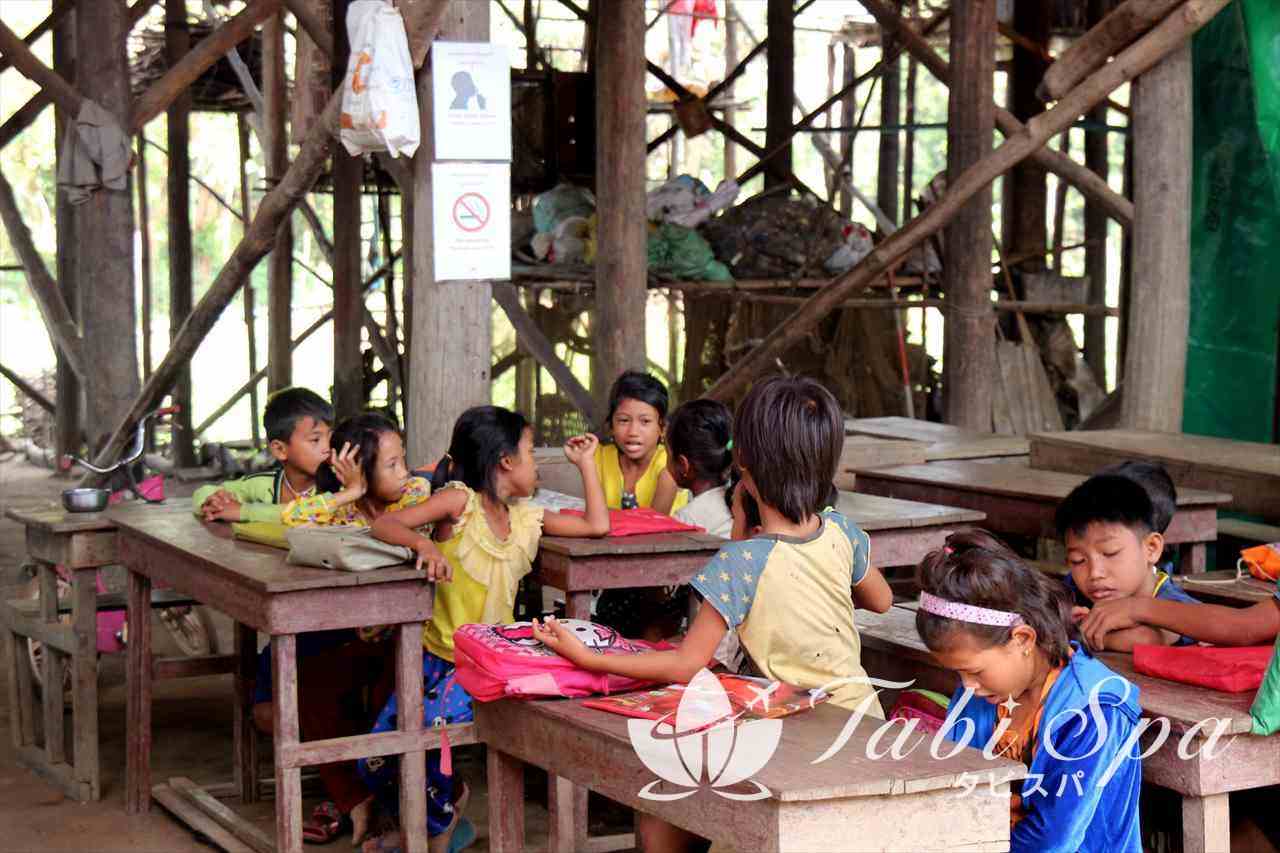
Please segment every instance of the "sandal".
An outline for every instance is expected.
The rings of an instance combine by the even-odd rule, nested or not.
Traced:
[[[325,801],[318,805],[314,810],[310,821],[303,824],[303,839],[305,843],[316,844],[326,844],[330,843],[350,829],[349,819],[339,811],[336,805],[330,801]]]

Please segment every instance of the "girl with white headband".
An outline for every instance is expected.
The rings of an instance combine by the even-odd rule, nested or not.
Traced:
[[[1011,819],[1011,851],[1141,851],[1138,805],[1142,767],[1132,737],[1139,720],[1138,689],[1069,639],[1071,604],[1061,586],[1026,564],[1004,544],[985,531],[975,530],[950,535],[944,548],[930,554],[918,567],[921,598],[916,620],[917,630],[940,664],[958,673],[961,684],[953,697],[944,731],[949,738],[1028,765],[1029,775],[1015,790]]]

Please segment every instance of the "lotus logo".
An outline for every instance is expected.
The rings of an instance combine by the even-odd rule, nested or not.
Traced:
[[[656,801],[675,801],[689,796],[708,786],[719,796],[738,801],[751,801],[770,797],[770,790],[749,777],[766,765],[776,751],[782,732],[782,719],[762,719],[737,724],[728,698],[718,679],[706,669],[701,669],[686,687],[674,715],[669,714],[656,721],[641,719],[628,719],[628,732],[634,750],[646,767],[659,777],[640,790],[639,797]],[[674,793],[659,793],[652,790],[663,781],[688,789]],[[749,794],[720,790],[746,781],[757,789]],[[773,688],[760,690],[754,702],[766,702]]]

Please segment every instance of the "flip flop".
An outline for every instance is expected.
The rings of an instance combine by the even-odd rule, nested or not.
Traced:
[[[319,804],[312,813],[311,820],[303,824],[303,839],[305,843],[314,844],[329,844],[349,829],[349,822],[346,816],[341,813],[333,802],[326,801]]]

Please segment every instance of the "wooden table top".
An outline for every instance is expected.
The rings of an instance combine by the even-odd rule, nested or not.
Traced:
[[[1132,654],[1105,652],[1097,655],[1110,669],[1128,679],[1140,689],[1139,702],[1145,716],[1168,718],[1174,731],[1184,731],[1203,719],[1215,718],[1229,720],[1228,734],[1248,734],[1252,729],[1252,720],[1249,710],[1255,694],[1251,692],[1232,694],[1139,674],[1134,670]],[[932,656],[915,629],[915,612],[918,602],[909,602],[904,606],[896,605],[883,615],[858,609],[854,617],[864,644],[868,641],[894,645],[913,659],[932,661]]]
[[[1087,475],[1030,468],[1017,463],[990,462],[984,463],[959,460],[859,471],[859,477],[874,478],[1011,497],[1057,502],[1063,499],[1077,486],[1087,479]],[[1218,492],[1179,488],[1177,505],[1183,507],[1222,505],[1230,502],[1232,496]]]
[[[842,798],[902,795],[955,787],[966,773],[984,780],[994,772],[998,782],[1023,778],[1027,769],[1020,764],[999,759],[987,761],[978,749],[966,749],[947,759],[934,759],[926,744],[897,760],[889,757],[879,760],[867,758],[867,742],[884,720],[864,718],[841,749],[828,760],[817,764],[811,763],[829,748],[850,718],[850,712],[827,703],[782,720],[781,740],[769,763],[751,777],[769,789],[771,799],[783,801],[812,801]],[[566,730],[612,741],[618,752],[630,758],[635,754],[628,736],[628,717],[583,707],[582,700],[549,700],[523,703],[492,703],[486,710],[505,704],[504,717],[513,704],[518,705],[519,714],[511,717],[514,722],[522,715],[540,716],[564,726]]]
[[[1031,436],[1032,449],[1039,445],[1067,445],[1122,453],[1128,457],[1192,465],[1202,470],[1280,478],[1280,446],[1268,444],[1189,434],[1119,429],[1038,433]]]
[[[56,534],[68,534],[91,531],[113,530],[116,526],[114,522],[107,518],[106,512],[84,513],[67,512],[60,503],[51,501],[10,507],[5,510],[5,516],[30,528],[39,529]]]
[[[983,512],[974,510],[845,491],[840,491],[836,508],[867,533],[896,529],[915,528],[938,525],[971,524],[981,523],[986,517]]]
[[[540,550],[575,558],[606,556],[638,556],[648,554],[688,552],[693,551],[717,551],[727,540],[720,537],[702,533],[665,533],[615,537],[591,538],[579,538],[543,536],[540,541]]]
[[[1265,582],[1247,575],[1238,579],[1235,570],[1220,570],[1188,575],[1178,575],[1173,578],[1185,591],[1202,600],[1216,600],[1233,605],[1248,606],[1258,602],[1272,599],[1275,595],[1276,585],[1272,582]]]
[[[1024,436],[978,432],[935,422],[895,416],[886,417],[847,419],[845,423],[846,433],[892,439],[916,441],[926,444],[926,457],[929,461],[1004,456],[1021,456],[1030,453],[1028,438]]]
[[[186,561],[198,565],[209,573],[256,592],[269,593],[366,585],[408,580],[422,580],[423,574],[411,567],[393,567],[363,572],[350,572],[289,565],[284,550],[235,539],[228,523],[204,523],[191,513],[189,506],[183,506],[181,511],[166,511],[162,508],[144,504],[114,506],[106,514],[119,529],[175,551]]]

